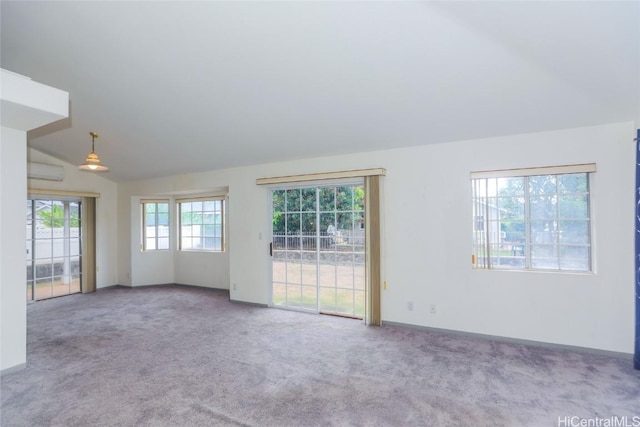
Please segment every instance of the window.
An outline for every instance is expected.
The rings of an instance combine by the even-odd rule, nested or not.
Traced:
[[[142,200],[143,222],[143,226],[142,247],[143,251],[168,250],[169,248],[169,201]]]
[[[537,270],[588,272],[592,270],[591,255],[591,230],[589,180],[591,172],[595,172],[595,165],[578,165],[550,168],[537,168],[514,171],[472,172],[473,223],[473,255],[472,260],[474,268],[483,269]]]
[[[221,196],[220,198],[213,198],[190,200],[182,200],[178,202],[180,239],[180,250],[187,251],[191,250],[204,251],[224,251],[224,200]]]

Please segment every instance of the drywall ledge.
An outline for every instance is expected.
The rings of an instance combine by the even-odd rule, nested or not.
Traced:
[[[1,101],[0,108],[2,112],[1,119],[1,126],[20,130],[27,131],[68,117],[69,105],[69,96],[68,92],[32,81],[30,78],[6,70],[1,68],[0,81],[0,97]]]

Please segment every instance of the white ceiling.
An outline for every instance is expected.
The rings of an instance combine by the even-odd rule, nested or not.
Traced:
[[[1,67],[70,93],[70,119],[29,132],[29,146],[72,164],[81,164],[90,148],[89,130],[100,134],[95,150],[112,170],[105,176],[117,182],[275,161],[634,120],[640,119],[640,2],[520,2],[319,2],[315,1],[141,2],[1,1]]]

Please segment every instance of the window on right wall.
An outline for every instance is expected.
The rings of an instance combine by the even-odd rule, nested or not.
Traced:
[[[475,269],[492,269],[538,271],[592,272],[592,264],[590,185],[590,177],[595,170],[595,164],[478,172],[471,172],[472,190],[472,227],[473,231],[472,264]]]

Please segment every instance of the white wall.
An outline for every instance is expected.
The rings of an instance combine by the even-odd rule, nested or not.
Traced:
[[[383,269],[388,286],[382,295],[382,318],[387,321],[631,353],[633,346],[634,295],[633,290],[633,231],[634,122],[468,141],[261,165],[119,184],[120,222],[132,220],[131,196],[190,190],[214,186],[229,186],[229,263],[228,284],[232,299],[265,304],[269,302],[270,260],[267,252],[270,232],[268,188],[256,186],[255,180],[262,177],[376,167],[388,169],[384,184],[384,204]],[[470,171],[596,162],[598,170],[592,182],[596,274],[572,274],[490,271],[475,271],[470,268],[471,232]],[[128,266],[132,239],[130,230],[120,227],[120,262]],[[188,265],[190,271],[209,268],[206,260],[192,258]],[[437,314],[429,314],[430,304],[437,304]],[[413,311],[408,310],[408,302],[413,302]]]
[[[72,165],[35,150],[28,149],[28,161],[60,165],[64,167],[65,177],[62,182],[28,179],[28,189],[38,189],[68,191],[91,192],[99,193],[100,197],[96,200],[96,246],[97,288],[111,286],[117,284],[117,271],[118,267],[117,256],[118,217],[117,202],[117,184],[99,174],[79,171],[76,165]]]
[[[26,131],[1,127],[0,154],[0,311],[0,371],[22,365],[26,362],[26,264],[24,252],[24,229],[25,225],[24,208],[26,200]]]

